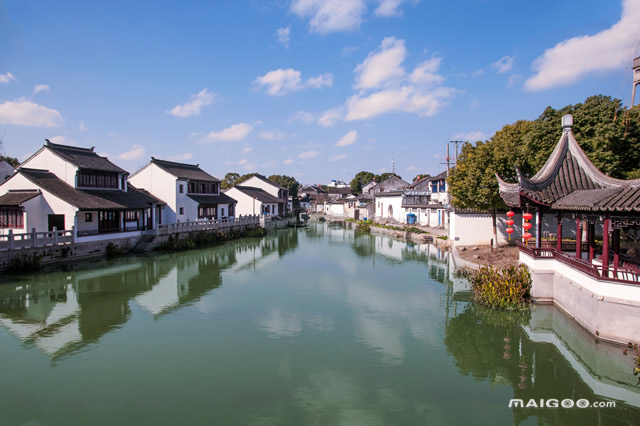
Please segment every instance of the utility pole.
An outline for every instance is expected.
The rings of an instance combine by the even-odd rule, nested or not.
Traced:
[[[457,166],[458,154],[458,145],[463,143],[466,141],[454,140],[453,141],[449,141],[450,144],[455,144],[455,166]]]
[[[640,83],[640,57],[638,57],[634,59],[632,68],[633,72],[633,80],[632,93],[631,108],[633,108],[635,99],[636,88]]]

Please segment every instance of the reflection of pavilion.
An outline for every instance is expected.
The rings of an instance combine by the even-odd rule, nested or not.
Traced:
[[[577,143],[571,129],[573,117],[567,114],[563,119],[563,134],[548,160],[537,174],[529,179],[518,172],[518,183],[506,183],[498,177],[501,198],[510,206],[535,211],[535,247],[520,245],[520,260],[533,271],[532,295],[537,301],[555,303],[600,338],[623,343],[640,340],[640,270],[638,259],[625,257],[620,248],[620,232],[622,228],[640,224],[640,179],[626,181],[609,177],[596,168]],[[542,229],[543,215],[557,217],[557,230],[554,240],[542,241]],[[563,223],[570,219],[575,221],[575,241],[563,240]],[[601,236],[602,245],[596,245],[597,232]],[[586,231],[586,243],[583,243],[583,235]]]

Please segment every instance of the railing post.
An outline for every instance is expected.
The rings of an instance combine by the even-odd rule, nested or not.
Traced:
[[[32,228],[31,234],[32,244],[32,248],[36,248],[37,246],[37,239],[36,241],[37,236],[36,232],[36,228]]]
[[[73,225],[71,230],[72,234],[72,243],[76,244],[77,234],[77,229],[75,225]]]
[[[10,250],[14,250],[15,249],[15,245],[13,231],[11,228],[8,232],[8,236],[9,248]]]
[[[57,247],[58,243],[58,234],[57,227],[53,227],[54,239],[54,243]]]

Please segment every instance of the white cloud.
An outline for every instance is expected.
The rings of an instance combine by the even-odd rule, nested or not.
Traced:
[[[431,86],[443,84],[444,77],[436,73],[438,72],[442,59],[437,57],[423,62],[416,67],[412,72],[410,76],[410,80],[411,82],[425,86]]]
[[[387,17],[398,16],[402,14],[402,10],[399,10],[399,6],[405,1],[403,0],[380,0],[378,6],[374,12],[376,16]]]
[[[509,78],[507,83],[507,87],[512,87],[516,85],[522,81],[523,77],[521,74],[512,74]]]
[[[15,101],[6,101],[0,104],[0,123],[20,126],[41,127],[49,128],[61,126],[63,119],[62,115],[56,110],[39,105],[23,99],[19,99]]]
[[[307,17],[311,17],[309,24],[310,31],[323,34],[342,31],[350,31],[358,29],[362,20],[362,16],[366,10],[365,0],[293,0],[291,4],[291,11],[298,16],[302,18]]]
[[[254,125],[247,123],[239,123],[231,125],[231,126],[220,131],[213,131],[204,137],[201,141],[207,143],[219,141],[239,141],[244,139],[252,132]]]
[[[414,165],[410,165],[412,166],[408,166],[407,169],[409,171],[414,171],[418,169],[418,167]]]
[[[376,172],[381,173],[383,173],[387,170],[383,167],[380,168],[376,170],[378,171]]]
[[[86,125],[85,125],[84,121],[81,121],[78,126],[78,129],[81,131],[86,131],[87,129]]]
[[[357,131],[353,130],[351,131],[350,131],[341,138],[340,139],[336,144],[337,147],[342,147],[347,146],[353,144],[357,141],[358,137],[358,135]]]
[[[298,110],[289,120],[288,123],[291,124],[291,123],[299,121],[305,124],[307,124],[312,123],[315,119],[312,113],[306,112],[302,110]]]
[[[199,115],[202,107],[212,104],[215,98],[215,94],[211,92],[206,88],[195,94],[191,95],[191,100],[183,105],[178,105],[166,113],[182,118]]]
[[[291,29],[289,25],[288,27],[284,28],[278,28],[276,34],[278,41],[282,44],[287,48],[289,47],[290,37],[291,33]]]
[[[423,91],[416,87],[408,85],[397,89],[390,89],[377,92],[367,96],[358,94],[353,96],[347,100],[347,112],[345,121],[363,120],[387,113],[396,112],[402,112],[415,113],[421,116],[433,116],[441,109],[447,99],[451,97],[458,92],[455,88],[441,87],[428,91]]]
[[[245,145],[241,151],[241,154],[244,155],[245,155],[253,151],[253,147],[252,146],[247,144],[248,145]]]
[[[178,154],[166,157],[170,161],[180,162],[190,160],[193,156],[193,154],[189,152],[189,153]]]
[[[119,160],[126,161],[132,161],[140,159],[145,157],[145,150],[143,146],[136,144],[134,144],[130,150],[122,153],[114,157]]]
[[[281,96],[293,92],[309,88],[316,88],[331,87],[333,84],[333,76],[329,73],[322,74],[315,77],[310,78],[305,81],[302,80],[300,71],[290,68],[286,69],[279,69],[267,72],[265,75],[257,77],[253,83],[260,87],[266,87],[266,93],[272,96]]]
[[[344,107],[338,107],[325,111],[318,119],[318,124],[324,127],[331,127],[335,125],[339,121],[343,118],[344,114]]]
[[[481,75],[485,74],[485,70],[481,68],[473,72],[472,75],[473,77],[477,76],[481,76]]]
[[[370,53],[364,61],[355,68],[356,80],[354,87],[357,89],[370,89],[378,87],[390,80],[402,77],[405,73],[402,64],[406,56],[406,49],[404,44],[404,40],[400,40],[393,37],[387,37],[381,42],[380,51]]]
[[[338,161],[347,158],[347,155],[345,154],[337,154],[339,155],[335,155],[331,157],[330,157],[329,161]]]
[[[504,73],[510,71],[513,67],[514,59],[516,58],[509,56],[504,56],[497,61],[491,64],[491,67],[497,71],[499,73]]]
[[[298,155],[299,158],[302,159],[308,159],[313,158],[319,155],[320,153],[321,152],[311,150],[311,151],[304,152]]]
[[[46,84],[40,84],[35,86],[33,91],[33,95],[35,95],[41,92],[46,92],[50,91],[50,87]]]
[[[591,35],[578,36],[563,41],[546,51],[532,63],[537,74],[525,81],[524,88],[529,91],[538,91],[574,83],[588,74],[600,71],[609,71],[631,65],[633,58],[639,54],[638,45],[640,41],[640,0],[624,0],[621,19],[610,28]]]
[[[294,160],[292,159],[287,159],[282,162],[286,165],[290,165],[294,163]]]
[[[248,164],[249,161],[245,158],[244,158],[240,160],[239,160],[237,164],[239,165],[243,165]]]
[[[279,130],[275,129],[276,130],[264,131],[260,132],[259,134],[260,138],[267,140],[280,140],[285,138],[287,134]]]
[[[479,131],[472,132],[466,132],[457,133],[451,136],[452,140],[457,140],[468,141],[473,142],[487,139],[488,135],[483,132]]]
[[[0,83],[7,84],[11,82],[16,80],[14,76],[9,72],[5,73],[7,74],[0,74]]]

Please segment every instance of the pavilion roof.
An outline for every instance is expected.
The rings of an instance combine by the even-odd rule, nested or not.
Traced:
[[[501,197],[510,207],[520,207],[527,202],[550,207],[561,210],[620,211],[640,211],[640,201],[637,196],[640,192],[640,179],[632,180],[620,180],[608,176],[595,167],[579,145],[570,128],[566,128],[554,150],[541,169],[532,178],[527,178],[517,169],[518,182],[514,183],[505,182],[497,175]]]

